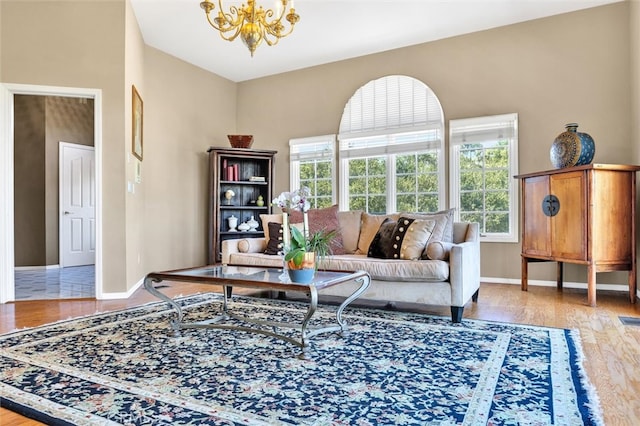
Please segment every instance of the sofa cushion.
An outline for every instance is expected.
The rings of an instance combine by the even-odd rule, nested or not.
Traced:
[[[449,264],[443,261],[435,260],[423,260],[411,261],[391,259],[378,259],[374,261],[364,255],[351,254],[353,255],[328,256],[324,261],[322,267],[330,270],[347,271],[356,271],[363,270],[368,272],[372,279],[382,281],[401,282],[405,281],[418,282],[440,282],[449,280]],[[263,253],[230,253],[229,264],[240,265],[279,268],[283,267],[282,257],[267,255]]]
[[[370,214],[362,211],[360,226],[360,234],[357,246],[356,254],[367,255],[372,241],[381,225],[385,219],[389,218],[395,221],[400,217],[398,214],[380,215]]]
[[[409,212],[403,212],[401,215],[409,218],[425,220],[435,220],[436,224],[432,233],[431,241],[436,241],[453,242],[453,216],[456,209],[450,209],[432,213],[424,212],[415,213]]]
[[[411,261],[395,259],[377,259],[373,260],[365,255],[351,254],[353,255],[329,256],[323,264],[323,268],[342,271],[354,271],[363,270],[368,272],[372,279],[383,281],[393,281],[397,282],[406,281],[415,281],[440,282],[449,280],[449,263],[444,261],[436,260],[421,260]]]
[[[311,209],[307,212],[309,225],[309,233],[312,234],[319,231],[330,231],[334,230],[338,231],[336,235],[332,240],[330,245],[332,253],[336,255],[345,254],[340,227],[340,224],[338,220],[338,205],[334,205],[327,208]],[[303,213],[296,211],[292,211],[290,214],[290,223],[303,223]]]
[[[372,258],[389,259],[393,258],[394,251],[393,246],[393,237],[398,223],[390,218],[386,218],[379,227],[378,230],[370,244],[369,248],[367,252],[367,256]]]
[[[340,232],[342,236],[344,252],[350,254],[355,253],[358,247],[358,243],[360,232],[362,210],[354,210],[352,211],[338,211],[337,214]]]
[[[416,260],[421,258],[434,229],[436,221],[432,220],[413,220],[405,218],[400,218],[398,222],[397,232],[400,232],[400,223],[406,222],[406,229],[399,250],[396,246],[399,242],[394,240],[394,253],[398,253],[398,258],[405,260]]]

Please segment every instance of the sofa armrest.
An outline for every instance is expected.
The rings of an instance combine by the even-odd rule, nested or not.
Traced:
[[[223,240],[221,243],[221,262],[228,265],[231,254],[240,253],[260,253],[265,251],[266,247],[266,243],[264,238],[242,238],[236,239]]]
[[[469,241],[453,245],[451,249],[449,261],[450,272],[451,296],[451,306],[462,307],[468,302],[476,291],[478,291],[480,284],[480,247],[479,238],[474,241]]]

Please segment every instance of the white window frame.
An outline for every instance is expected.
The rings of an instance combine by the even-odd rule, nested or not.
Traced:
[[[460,146],[470,142],[482,144],[493,143],[499,140],[508,140],[509,158],[509,176],[512,177],[518,174],[518,113],[505,114],[454,120],[449,120],[449,145],[450,149],[449,162],[449,177],[450,207],[455,208],[455,221],[460,221]],[[508,187],[509,195],[509,231],[505,233],[489,233],[483,232],[481,223],[480,242],[518,243],[519,239],[519,222],[518,185],[516,179],[510,178]]]
[[[336,134],[325,135],[301,138],[294,138],[289,141],[290,169],[290,192],[300,188],[300,166],[301,162],[312,160],[330,160],[331,164],[332,196],[331,204],[336,204],[337,196],[337,169],[335,157]],[[312,197],[316,197],[316,193],[311,193]]]
[[[442,138],[439,140],[405,144],[394,144],[394,140],[400,133],[383,134],[387,144],[373,144],[376,146],[365,147],[367,138],[360,138],[364,141],[358,148],[358,140],[354,138],[345,138],[339,140],[340,186],[340,196],[339,205],[341,210],[347,210],[349,206],[349,161],[356,159],[386,157],[387,170],[386,177],[387,181],[386,208],[387,213],[397,212],[396,201],[397,197],[396,172],[396,155],[428,153],[432,151],[437,151],[438,157],[438,210],[443,210],[445,205],[445,171],[444,148]],[[411,132],[416,134],[421,132]]]

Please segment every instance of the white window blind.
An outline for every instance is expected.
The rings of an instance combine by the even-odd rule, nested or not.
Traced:
[[[327,135],[304,138],[291,139],[289,142],[290,150],[290,161],[328,160],[333,160],[334,158],[335,135]]]
[[[507,139],[512,139],[516,137],[517,127],[517,114],[505,114],[492,116],[453,120],[450,129],[450,144],[479,143]]]
[[[340,124],[339,139],[352,138],[375,135],[393,133],[393,129],[409,129],[427,131],[441,129],[443,121],[443,115],[440,103],[433,93],[423,82],[407,76],[393,75],[371,81],[357,90],[345,107]]]

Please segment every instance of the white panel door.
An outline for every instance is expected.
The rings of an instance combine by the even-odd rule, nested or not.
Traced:
[[[95,232],[95,172],[94,147],[60,142],[60,196],[59,200],[60,210],[60,266],[64,267],[94,264],[96,247]]]

